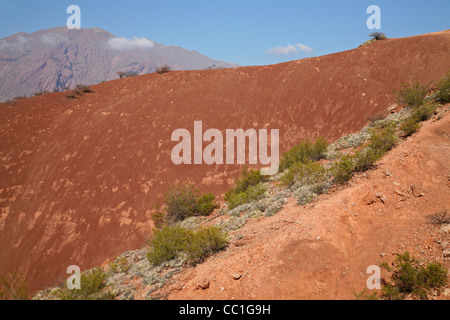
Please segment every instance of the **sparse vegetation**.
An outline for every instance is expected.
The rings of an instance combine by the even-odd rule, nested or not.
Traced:
[[[261,174],[260,170],[250,170],[246,167],[244,167],[241,173],[241,177],[235,182],[235,186],[226,193],[224,198],[228,205],[230,210],[240,205],[248,202],[254,200],[259,199],[263,195],[265,191],[265,187],[260,183],[267,181],[267,177]]]
[[[127,273],[130,268],[130,264],[128,260],[124,257],[122,257],[117,259],[109,265],[112,272],[113,271],[115,273]]]
[[[418,107],[424,104],[426,95],[428,91],[424,86],[421,86],[419,82],[414,82],[413,84],[407,83],[403,83],[399,89],[393,91],[396,96],[398,104],[404,105],[408,107]]]
[[[384,33],[380,32],[374,32],[370,34],[369,33],[369,37],[371,37],[371,39],[376,40],[381,40],[386,39],[386,37]]]
[[[231,193],[226,196],[226,200],[228,204],[229,209],[233,209],[243,204],[248,203],[252,201],[260,199],[265,193],[266,189],[263,184],[260,183],[254,186],[250,186],[244,191],[237,193]]]
[[[317,161],[324,158],[326,152],[328,144],[326,140],[320,137],[313,143],[307,140],[299,143],[299,144],[283,154],[283,156],[280,162],[279,170],[283,171],[287,169],[295,164],[299,162],[313,161]]]
[[[221,250],[227,245],[227,235],[217,227],[210,227],[201,229],[194,231],[178,226],[166,226],[159,230],[156,230],[149,244],[149,249],[147,256],[150,263],[157,265],[176,258],[183,255],[189,263],[196,263],[200,261],[211,253]]]
[[[343,155],[340,160],[334,163],[331,167],[331,172],[333,173],[334,181],[337,183],[342,184],[350,180],[355,169],[355,165],[353,157],[350,155]]]
[[[50,93],[50,91],[46,90],[44,90],[42,91],[36,92],[32,95],[36,96],[39,96]]]
[[[208,215],[213,212],[214,209],[218,207],[217,203],[215,201],[215,196],[211,194],[200,195],[200,192],[196,189],[192,183],[186,183],[179,185],[174,185],[170,186],[168,191],[165,195],[166,213],[167,211],[166,219],[171,223],[183,220],[189,217],[196,216]]]
[[[0,276],[0,300],[25,300],[29,299],[27,291],[26,281],[24,275],[18,275],[15,273],[10,273],[5,276]]]
[[[429,217],[430,223],[433,224],[439,225],[446,224],[450,224],[450,216],[447,215],[447,210],[443,210],[445,211],[442,211],[435,213]]]
[[[387,271],[392,272],[390,281],[384,281],[381,294],[381,299],[392,300],[403,300],[409,296],[414,298],[427,299],[432,289],[439,291],[444,287],[447,281],[447,270],[439,262],[432,262],[425,266],[414,258],[410,256],[409,252],[406,252],[397,256],[392,268],[386,263],[382,263],[381,267],[385,268]]]
[[[292,185],[296,182],[302,185],[323,185],[327,177],[327,173],[325,168],[320,164],[316,162],[312,162],[311,160],[308,160],[304,162],[298,162],[291,166],[285,174],[280,179],[282,183],[288,186]]]
[[[171,71],[171,70],[170,66],[166,65],[162,66],[161,66],[156,69],[156,73],[161,74],[167,73]]]
[[[78,84],[71,92],[72,93],[67,94],[66,97],[68,99],[75,99],[82,96],[86,93],[91,93],[95,92],[90,88],[90,86]]]
[[[419,121],[414,117],[408,117],[408,118],[404,120],[400,126],[400,129],[403,133],[405,137],[407,137],[411,135],[417,131],[420,127],[421,126]]]
[[[437,95],[436,97],[438,101],[442,103],[446,103],[450,102],[450,71],[448,71],[446,75],[437,83]]]
[[[118,75],[120,79],[124,77],[126,78],[131,77],[138,76],[138,73],[136,72],[124,72],[120,71],[115,73]]]
[[[81,288],[72,290],[65,287],[60,288],[54,293],[54,296],[62,300],[110,300],[114,299],[115,295],[111,291],[107,290],[106,286],[106,282],[107,274],[100,268],[97,268],[81,273]]]

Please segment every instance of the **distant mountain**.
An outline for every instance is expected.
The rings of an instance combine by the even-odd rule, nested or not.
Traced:
[[[73,87],[77,84],[95,84],[107,80],[118,79],[117,72],[135,72],[139,74],[154,72],[157,67],[168,64],[173,70],[194,70],[212,67],[222,68],[236,67],[238,65],[212,59],[197,52],[174,46],[166,46],[144,38],[120,38],[100,28],[69,30],[66,26],[30,33],[18,33],[6,38],[0,39],[0,101],[9,99],[19,96],[28,96],[41,91],[61,91],[68,87]]]

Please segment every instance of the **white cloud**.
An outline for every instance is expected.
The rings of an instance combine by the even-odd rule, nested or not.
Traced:
[[[40,37],[41,41],[45,43],[46,45],[53,46],[58,45],[62,43],[66,43],[70,40],[66,37],[62,35],[56,34],[45,34]]]
[[[284,47],[275,47],[270,49],[266,51],[266,54],[277,55],[290,55],[297,54],[300,52],[298,51],[305,52],[312,52],[313,50],[312,48],[306,45],[302,44],[299,43],[294,45],[290,44]]]
[[[113,49],[118,50],[129,50],[137,48],[151,48],[155,45],[153,41],[150,40],[145,38],[141,38],[133,37],[130,39],[125,38],[121,37],[123,38],[113,38],[108,41],[108,45]]]

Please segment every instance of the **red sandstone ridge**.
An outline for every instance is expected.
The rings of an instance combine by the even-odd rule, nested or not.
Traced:
[[[450,30],[443,32],[407,38],[383,40],[365,47],[330,55],[268,66],[213,70],[172,72],[162,75],[152,74],[108,82],[91,87],[95,92],[73,100],[65,99],[66,93],[55,93],[18,101],[14,107],[1,106],[0,114],[0,275],[10,271],[26,274],[32,291],[42,288],[55,278],[64,274],[68,265],[77,264],[84,270],[96,266],[126,250],[141,247],[150,235],[153,227],[150,210],[169,183],[193,179],[201,190],[220,194],[227,190],[240,166],[175,165],[171,162],[170,153],[175,144],[170,138],[174,129],[185,128],[192,131],[194,121],[201,120],[204,128],[231,129],[280,129],[280,148],[283,152],[303,138],[322,136],[331,140],[362,128],[370,117],[384,111],[395,102],[391,91],[403,82],[416,80],[427,84],[442,77],[450,67]]]

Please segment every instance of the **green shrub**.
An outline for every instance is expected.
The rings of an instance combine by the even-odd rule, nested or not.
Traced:
[[[261,183],[267,181],[268,177],[261,174],[260,170],[250,170],[246,167],[244,167],[241,173],[241,177],[236,181],[234,187],[225,193],[224,199],[228,204],[230,210],[240,205],[259,198],[264,194],[266,190]]]
[[[265,193],[266,189],[262,183],[259,184],[255,186],[250,186],[244,191],[237,193],[227,193],[226,196],[226,200],[228,204],[228,207],[230,210],[235,208],[243,204],[256,200],[260,199]]]
[[[25,276],[21,275],[17,275],[16,273],[10,273],[5,276],[0,276],[0,300],[25,300],[29,299],[27,291],[27,288],[25,280]]]
[[[374,164],[380,157],[380,153],[375,150],[372,148],[367,148],[357,152],[354,156],[354,159],[355,171],[359,172],[363,172],[368,170],[372,168]]]
[[[201,216],[208,215],[213,212],[214,209],[218,207],[217,203],[215,201],[215,196],[211,194],[200,195],[200,191],[196,189],[192,183],[186,183],[179,185],[175,185],[169,186],[169,190],[165,195],[165,199],[167,218],[171,223],[183,220],[189,217],[196,216]]]
[[[322,193],[326,190],[327,170],[319,163],[308,160],[305,162],[298,162],[290,167],[286,173],[280,178],[281,182],[285,185],[290,186],[297,182],[303,185],[312,185],[318,195]]]
[[[398,139],[395,130],[395,123],[391,122],[386,122],[380,130],[375,130],[377,129],[372,130],[369,140],[370,140],[368,147],[373,149],[377,153],[378,153],[380,157],[384,155],[387,151],[391,150],[397,143]]]
[[[399,254],[394,263],[394,267],[393,269],[385,264],[381,265],[392,273],[390,282],[386,282],[382,290],[382,296],[384,299],[395,300],[405,299],[409,295],[421,299],[427,299],[431,289],[435,289],[439,291],[444,287],[447,281],[447,270],[440,263],[436,262],[430,263],[426,266],[421,265],[419,261],[411,257],[409,253],[407,252]]]
[[[437,84],[437,91],[438,89],[437,96],[437,100],[442,103],[446,103],[450,102],[450,70]]]
[[[386,39],[386,37],[384,33],[380,32],[374,32],[368,35],[372,38],[371,39],[377,40],[381,40]]]
[[[179,226],[166,226],[159,230],[156,230],[154,235],[149,244],[149,250],[146,256],[151,264],[158,265],[166,261],[169,261],[183,255],[187,258],[188,262],[194,263],[205,257],[211,253],[221,250],[227,245],[227,235],[216,227],[212,227],[201,229],[197,231],[193,231]]]
[[[351,178],[353,173],[355,170],[355,165],[353,157],[349,155],[343,155],[340,160],[332,164],[331,169],[330,169],[333,175],[334,179],[335,182],[338,183],[342,184],[346,182]]]
[[[284,171],[296,163],[301,162],[312,161],[316,161],[324,158],[326,151],[327,153],[328,144],[326,140],[320,137],[313,143],[307,140],[301,142],[288,151],[284,153],[279,166],[280,171]]]
[[[419,82],[416,82],[412,84],[408,83],[405,83],[401,85],[400,89],[393,91],[396,95],[398,103],[405,105],[409,107],[416,107],[420,106],[424,104],[426,95],[427,93],[427,89],[419,84]]]
[[[244,192],[251,186],[255,186],[260,183],[263,182],[267,181],[267,176],[262,175],[260,170],[250,170],[249,171],[247,167],[244,167],[241,172],[241,176],[240,177],[235,183],[234,187],[225,194],[225,200],[227,200],[227,194],[235,193],[235,194],[239,193]]]
[[[40,96],[43,95],[50,93],[51,92],[47,90],[43,90],[43,91],[36,92],[32,95],[36,96]]]
[[[428,104],[430,105],[426,105],[413,108],[412,112],[411,117],[415,118],[418,121],[425,121],[431,118],[431,117],[434,113],[438,105],[434,104]]]
[[[61,288],[54,293],[55,297],[56,297],[62,300],[110,300],[114,299],[115,295],[113,293],[106,289],[106,280],[107,276],[105,272],[100,268],[96,268],[89,271],[82,273],[80,281],[81,283],[81,288],[72,290],[67,288],[68,287]]]
[[[407,137],[409,136],[416,132],[420,127],[420,122],[418,122],[417,118],[413,117],[409,117],[405,119],[400,126],[400,130],[405,134],[403,135]]]
[[[126,78],[131,77],[138,76],[138,73],[136,72],[124,72],[120,71],[115,73],[118,75],[120,79],[124,77]]]
[[[156,69],[156,71],[158,74],[162,74],[170,72],[171,70],[170,66],[166,65],[162,66],[161,66]]]
[[[205,195],[201,195],[197,200],[196,207],[197,214],[202,216],[206,216],[212,213],[215,209],[219,207],[215,200],[215,196],[212,194],[203,194]]]
[[[130,269],[130,265],[128,261],[125,257],[123,257],[117,259],[109,265],[112,272],[113,271],[115,273],[126,273]]]

